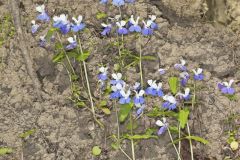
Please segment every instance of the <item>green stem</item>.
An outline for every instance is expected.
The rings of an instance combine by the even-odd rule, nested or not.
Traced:
[[[119,125],[118,112],[116,104],[116,100],[115,99],[114,104],[116,114],[116,118],[117,128],[117,137],[119,141],[120,138],[120,129]]]
[[[63,44],[59,35],[59,33],[57,33],[57,36],[60,43],[62,47],[62,49],[66,57],[68,63],[72,71],[72,74],[76,75],[74,69],[68,56],[65,49],[64,48]]]
[[[181,131],[180,122],[178,128],[179,133],[178,137],[179,139],[179,143],[178,146],[179,144],[178,149],[179,155],[181,155]]]
[[[88,93],[90,101],[92,112],[94,120],[102,127],[104,127],[102,123],[98,120],[97,119],[95,114],[95,110],[93,102],[93,99],[90,86],[89,82],[87,68],[86,63],[83,59],[82,63],[83,61],[83,65],[85,77],[86,80]],[[79,45],[80,53],[83,54],[83,51],[79,35],[78,37],[78,41]]]
[[[141,41],[141,37],[140,39],[141,35],[139,38],[139,46],[140,44],[139,53],[139,64],[140,74],[141,84],[142,89],[143,87],[143,76],[142,63],[142,52]]]
[[[134,160],[120,147],[119,148],[124,155],[130,160]]]
[[[191,156],[191,160],[194,160],[193,149],[192,145],[192,141],[193,140],[189,139],[190,148]],[[188,122],[187,123],[187,129],[189,137],[191,136],[190,129]]]
[[[181,157],[177,149],[175,144],[174,143],[171,133],[168,127],[167,126],[168,133],[172,143],[177,154],[179,160],[181,160]]]
[[[132,160],[135,160],[135,154],[134,141],[135,140],[131,139],[131,143],[132,153]],[[133,136],[133,124],[132,113],[130,114],[130,118],[131,132],[131,136]]]

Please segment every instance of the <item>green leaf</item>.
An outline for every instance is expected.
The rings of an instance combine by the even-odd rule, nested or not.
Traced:
[[[143,135],[137,134],[132,136],[128,134],[124,135],[123,137],[130,140],[133,139],[133,140],[148,139],[153,138],[157,138],[159,137],[154,135],[144,134]]]
[[[170,126],[169,129],[170,131],[175,133],[179,133],[179,131],[177,127],[175,126]]]
[[[137,122],[135,121],[134,120],[132,125],[130,122],[129,122],[126,127],[127,131],[128,130],[134,129],[133,130],[137,128],[138,126]]]
[[[90,52],[88,51],[84,51],[83,53],[78,55],[76,58],[78,61],[84,61],[90,56]]]
[[[206,140],[200,137],[196,136],[188,136],[184,138],[189,139],[190,139],[200,142],[204,144],[209,144],[209,141]]]
[[[107,14],[103,12],[98,12],[96,16],[97,19],[102,19],[107,17]]]
[[[179,81],[177,77],[170,77],[168,81],[170,88],[171,91],[174,96],[176,93],[177,93],[179,85]]]
[[[101,148],[98,146],[94,146],[92,149],[92,154],[95,156],[99,156],[101,153]]]
[[[180,126],[182,129],[186,127],[185,126],[188,120],[189,110],[187,109],[183,109],[185,110],[180,110],[178,120],[180,124]]]
[[[85,107],[86,105],[84,102],[80,101],[79,101],[76,103],[77,107],[82,108],[80,107]]]
[[[147,116],[152,117],[177,117],[178,115],[176,112],[163,110],[164,109],[159,109],[159,107],[153,107],[155,108],[151,111],[147,113]]]
[[[25,138],[29,137],[30,136],[36,132],[36,129],[33,129],[29,130],[19,135],[19,137],[24,139]]]
[[[59,28],[50,28],[47,33],[45,38],[47,41],[51,41],[50,40],[53,35],[58,29]]]
[[[57,53],[59,54],[54,55],[52,60],[54,63],[58,63],[62,61],[65,57],[65,54],[62,52]]]
[[[152,56],[142,56],[142,60],[152,60],[150,61],[156,60],[156,57]]]
[[[101,108],[104,113],[108,115],[112,114],[111,113],[111,111],[107,108],[103,107],[105,108]]]
[[[120,146],[118,143],[111,143],[111,147],[116,150],[118,150]]]
[[[101,107],[107,106],[107,101],[106,100],[102,100],[99,105]]]
[[[120,105],[119,117],[119,121],[122,122],[124,122],[128,116],[133,106],[133,103],[128,103],[130,104],[126,104]]]
[[[2,156],[6,154],[9,154],[13,152],[13,149],[12,148],[4,147],[0,147],[0,156]]]

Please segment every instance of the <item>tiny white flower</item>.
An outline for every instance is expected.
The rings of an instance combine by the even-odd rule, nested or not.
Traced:
[[[115,80],[121,80],[122,76],[122,74],[120,73],[113,73],[112,76]]]
[[[83,16],[81,15],[79,15],[77,20],[75,17],[72,17],[72,19],[75,23],[79,25],[79,23],[80,25],[83,19]]]
[[[36,11],[37,11],[41,13],[45,12],[45,5],[44,4],[36,7]]]

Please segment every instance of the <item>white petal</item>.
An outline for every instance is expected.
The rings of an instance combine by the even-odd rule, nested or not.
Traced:
[[[101,23],[101,24],[103,27],[107,27],[108,25],[104,23]]]
[[[159,82],[157,88],[160,89],[162,88],[162,84],[163,83]]]
[[[168,96],[167,99],[170,103],[175,104],[176,104],[176,99],[172,96]]]
[[[149,15],[149,18],[153,21],[157,20],[156,19],[156,15]]]
[[[73,43],[74,41],[73,37],[70,37],[67,39],[69,43]]]
[[[152,22],[151,20],[148,20],[146,26],[149,27],[151,26]]]
[[[119,28],[122,27],[120,23],[121,22],[116,22],[116,24]]]
[[[169,96],[170,95],[164,95],[163,98],[163,100],[167,101]]]
[[[166,122],[166,118],[164,117],[162,118],[164,125]]]
[[[203,69],[202,68],[198,68],[197,73],[200,74],[202,73]]]
[[[36,11],[40,12],[41,13],[45,11],[45,6],[43,5],[38,6],[36,7]]]
[[[196,76],[197,74],[197,73],[195,69],[191,70],[193,71]]]
[[[126,21],[122,21],[124,20],[120,21],[120,24],[122,27],[126,25]]]
[[[122,78],[122,74],[121,73],[117,73],[117,79],[120,80]]]
[[[183,67],[186,63],[187,62],[183,59],[179,60],[181,61],[181,65],[183,65]]]
[[[116,87],[118,90],[122,90],[124,86],[122,84],[118,83],[116,86]]]
[[[186,88],[185,91],[185,96],[189,95],[190,91],[190,88]]]
[[[83,17],[84,16],[80,15],[78,17],[78,22],[81,23],[83,19]]]
[[[99,71],[103,73],[105,70],[105,68],[104,67],[101,67],[100,66]]]
[[[35,25],[36,24],[34,19],[33,21],[32,19],[31,24]]]
[[[143,96],[145,92],[144,90],[140,90],[138,94],[139,96]]]
[[[153,81],[154,80],[148,80],[147,82],[149,85],[150,87],[152,85]]]
[[[122,16],[120,15],[116,15],[114,18],[117,20],[120,20],[118,19]]]
[[[156,125],[160,127],[164,126],[164,123],[162,121],[158,120],[156,121]]]
[[[228,88],[229,87],[231,87],[234,81],[232,78],[229,82]]]

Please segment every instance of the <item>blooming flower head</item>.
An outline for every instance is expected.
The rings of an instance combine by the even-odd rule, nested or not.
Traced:
[[[139,82],[135,82],[135,83],[132,88],[133,88],[134,91],[139,91],[141,88],[141,84]]]
[[[159,135],[163,135],[161,134],[165,133],[166,129],[167,131],[168,124],[165,117],[161,119],[163,120],[161,121],[162,120],[157,120],[156,123],[156,125],[160,127],[157,133]]]
[[[108,2],[108,0],[100,0],[100,4],[107,4]]]
[[[156,96],[157,94],[156,88],[158,87],[156,83],[156,80],[148,80],[147,82],[149,86],[146,90],[146,94],[149,95]]]
[[[144,25],[143,29],[142,30],[142,35],[147,36],[149,36],[153,34],[153,29],[149,27],[151,27],[151,21],[147,21],[147,23],[144,21],[142,21]]]
[[[135,105],[137,109],[137,116],[138,116],[143,113],[144,110],[146,106],[145,104],[135,104]]]
[[[150,20],[148,20],[149,23],[151,28],[155,30],[156,29],[158,29],[158,25],[154,22],[156,19],[156,15],[149,15]]]
[[[232,85],[234,81],[232,78],[229,82],[230,83],[226,82],[218,83],[218,87],[221,91],[223,94],[227,94],[232,95],[235,93],[235,90],[232,86]]]
[[[185,67],[186,61],[182,59],[179,61],[182,63],[178,64],[178,63],[174,65],[174,68],[178,70],[183,71],[183,72],[187,70],[186,65]]]
[[[160,75],[162,75],[166,73],[166,69],[161,68],[159,69],[158,70]]]
[[[125,82],[120,78],[122,78],[122,74],[120,73],[114,73],[113,72],[112,77],[114,80],[111,80],[110,83],[111,85],[115,85],[119,83],[122,84]]]
[[[107,76],[108,70],[107,72],[108,68],[109,67],[103,67],[103,66],[99,68],[99,72],[100,72],[98,75],[98,79],[103,81],[107,80]]]
[[[138,24],[139,20],[140,17],[137,17],[136,21],[133,16],[132,14],[130,20],[131,25],[129,29],[130,32],[141,32],[141,28]]]
[[[66,34],[70,31],[71,27],[70,22],[68,20],[68,15],[62,14],[59,16],[54,16],[53,19],[54,22],[53,27],[58,28],[59,28],[62,34]]]
[[[75,37],[70,37],[67,39],[69,43],[66,47],[66,50],[71,50],[77,47],[76,35],[73,36]]]
[[[135,93],[136,93],[134,98],[133,99],[135,105],[138,104],[143,104],[145,101],[143,96],[145,92],[144,90],[140,90],[139,92],[135,91]]]
[[[31,22],[32,24],[31,31],[33,34],[36,33],[39,27],[38,23],[37,25],[35,21],[36,20],[32,20]]]
[[[160,81],[157,85],[156,89],[157,93],[157,94],[159,97],[163,97],[164,95],[163,91],[162,90],[162,83]]]
[[[118,27],[117,32],[119,33],[117,34],[124,35],[128,34],[128,32],[127,28],[123,27],[126,25],[126,21],[123,21],[123,20],[119,22],[116,22],[116,24]]]
[[[104,29],[103,30],[101,33],[103,36],[109,35],[111,31],[112,27],[112,25],[111,24],[107,24],[103,23],[100,25],[102,25]]]
[[[125,91],[123,88],[120,92],[121,96],[122,96],[119,101],[120,104],[126,104],[130,103],[131,99],[130,97],[131,91],[129,90]]]
[[[112,4],[115,6],[119,7],[124,5],[125,4],[124,0],[112,0]]]
[[[39,46],[41,47],[45,47],[46,46],[46,42],[45,35],[44,36],[40,36],[39,41]]]
[[[45,9],[45,5],[41,5],[36,7],[36,11],[40,13],[37,17],[37,19],[43,21],[47,22],[51,19],[50,18],[46,12]]]
[[[176,97],[174,97],[170,95],[167,95],[163,96],[163,98],[165,101],[162,105],[163,108],[170,110],[174,110],[177,106],[177,102],[175,98]]]
[[[122,97],[121,93],[119,92],[124,89],[125,85],[126,84],[122,84],[118,83],[117,84],[112,86],[111,89],[112,89],[112,93],[110,95],[110,99],[117,99]]]
[[[184,94],[179,92],[179,93],[176,94],[177,97],[178,95],[180,99],[182,99],[186,100],[186,101],[190,99],[190,88],[185,88],[185,93]]]
[[[71,28],[73,32],[77,32],[83,30],[85,28],[85,24],[82,22],[83,18],[82,15],[79,15],[77,20],[75,17],[72,17],[72,20],[76,23],[71,25],[73,26]]]
[[[189,72],[181,72],[180,75],[180,80],[181,78],[180,82],[181,86],[185,87],[190,77],[188,73]]]
[[[204,76],[202,72],[203,72],[203,69],[201,68],[196,69],[198,70],[193,69],[192,71],[194,72],[194,79],[200,81],[204,79]]]

